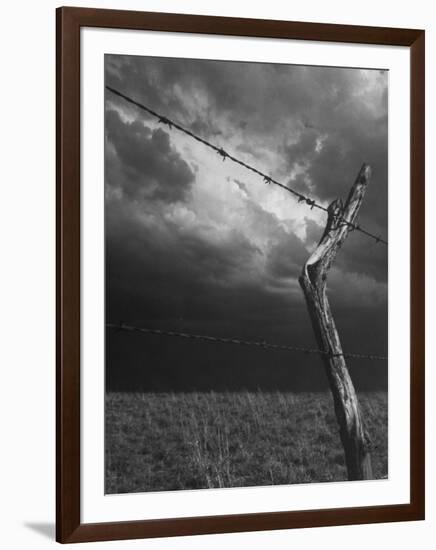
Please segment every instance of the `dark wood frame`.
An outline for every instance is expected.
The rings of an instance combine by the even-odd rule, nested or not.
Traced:
[[[57,9],[57,267],[57,406],[56,411],[57,433],[57,473],[56,540],[62,543],[264,530],[415,520],[424,519],[425,508],[424,381],[424,148],[425,131],[424,107],[425,91],[425,32],[418,30],[248,19],[63,7]],[[96,27],[229,35],[403,46],[410,47],[411,61],[411,354],[410,360],[411,391],[411,500],[409,504],[265,513],[85,524],[80,519],[80,209],[80,27]]]

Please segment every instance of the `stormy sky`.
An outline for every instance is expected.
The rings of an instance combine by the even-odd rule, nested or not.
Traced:
[[[216,153],[107,91],[105,99],[105,224],[106,246],[106,320],[148,327],[311,347],[317,347],[298,278],[304,263],[322,235],[326,214],[300,204],[289,194],[227,160],[223,161]],[[326,205],[338,197],[345,198],[363,162],[371,164],[373,174],[359,216],[359,224],[387,239],[388,127],[388,72],[375,70],[105,55],[105,83],[162,114],[270,176]],[[327,383],[319,357],[185,341],[178,339],[107,331],[106,359],[108,388],[115,389],[163,390],[264,388],[269,389],[323,389]],[[328,293],[345,352],[387,354],[387,248],[354,231],[349,236],[328,276]],[[386,388],[387,363],[349,360],[349,368],[358,389]]]

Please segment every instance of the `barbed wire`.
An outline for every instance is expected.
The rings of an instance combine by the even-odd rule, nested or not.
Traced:
[[[269,343],[265,341],[249,341],[236,338],[227,338],[205,335],[192,334],[184,332],[163,330],[154,328],[147,328],[134,326],[123,323],[107,323],[105,327],[118,331],[137,332],[145,334],[162,336],[175,337],[222,344],[229,344],[255,347],[268,350],[277,351],[297,352],[297,353],[325,355],[333,357],[341,356],[345,358],[377,360],[381,361],[389,359],[385,356],[381,356],[372,354],[345,353],[337,354],[317,349],[277,344]]]
[[[315,208],[328,213],[328,208],[317,202],[313,199],[283,184],[254,167],[244,162],[225,151],[222,147],[219,147],[195,134],[172,120],[158,113],[150,108],[115,89],[107,85],[106,89],[130,103],[152,115],[161,123],[167,125],[169,129],[175,128],[185,134],[209,148],[213,150],[222,157],[223,161],[227,159],[245,168],[261,177],[266,184],[272,184],[277,186],[290,193],[298,199],[298,203],[303,203],[307,205],[312,209]],[[357,231],[375,240],[376,244],[380,243],[388,245],[388,242],[379,236],[372,233],[361,227],[359,224],[351,222],[342,217],[337,218],[353,230]]]

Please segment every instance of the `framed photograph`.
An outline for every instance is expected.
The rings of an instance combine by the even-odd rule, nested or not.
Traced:
[[[57,9],[57,540],[62,543],[414,520],[424,520],[424,31],[418,30],[74,8]]]

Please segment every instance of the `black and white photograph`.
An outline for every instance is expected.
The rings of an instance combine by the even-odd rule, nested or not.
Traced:
[[[389,71],[379,68],[336,67],[105,54],[105,94],[104,195],[105,207],[105,494],[269,486],[388,479],[388,101]]]

